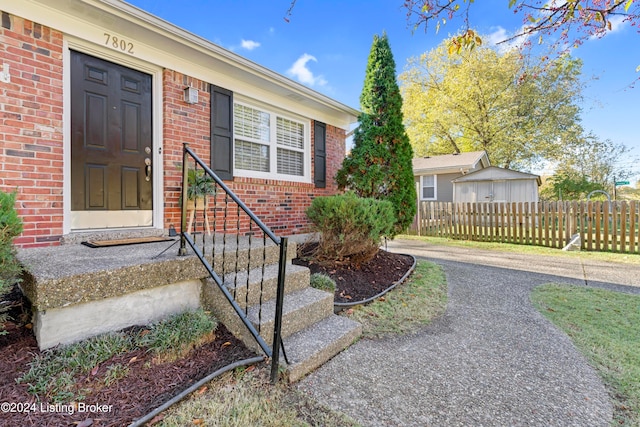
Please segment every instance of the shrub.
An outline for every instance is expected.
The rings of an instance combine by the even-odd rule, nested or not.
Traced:
[[[335,292],[337,286],[334,280],[330,277],[324,274],[319,273],[315,273],[310,276],[310,284],[313,288],[333,293]]]
[[[382,237],[392,235],[395,222],[395,216],[392,202],[359,197],[352,192],[348,192],[344,194],[315,198],[306,212],[316,231],[321,233],[320,242],[314,256],[315,261],[322,263],[352,264],[356,266],[371,259],[377,253]]]
[[[5,297],[11,290],[17,280],[21,271],[21,267],[16,257],[15,249],[13,245],[13,239],[22,232],[22,223],[14,208],[16,193],[7,193],[0,191],[0,335],[7,333],[4,329],[4,324],[7,319],[7,308],[5,302]]]

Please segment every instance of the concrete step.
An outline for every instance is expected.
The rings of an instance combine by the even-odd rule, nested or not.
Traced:
[[[333,295],[327,292],[308,287],[285,295],[283,306],[283,312],[281,336],[284,338],[302,330],[320,321],[333,314]],[[247,314],[248,318],[260,333],[260,334],[270,347],[273,341],[273,336],[275,312],[275,299],[263,303],[261,312],[258,306],[250,307]]]
[[[236,273],[232,273],[225,275],[224,280],[225,285],[231,294],[235,295],[235,299],[241,307],[251,306],[276,298],[277,291],[278,265],[274,264],[265,266],[264,271],[261,267],[253,269],[247,273],[247,270]],[[285,284],[285,293],[290,293],[307,288],[309,285],[310,275],[309,268],[287,263],[286,267]],[[247,289],[248,291],[248,305],[247,302]]]
[[[253,238],[250,242],[245,236],[238,241],[232,236],[225,241],[222,237],[218,237],[215,242],[210,238],[205,239],[204,247],[196,238],[196,243],[202,252],[203,248],[205,256],[218,275],[234,272],[237,270],[242,270],[260,268],[265,265],[277,264],[279,257],[279,248],[268,239],[264,247],[262,239]],[[286,254],[286,258],[289,262],[296,257],[296,242],[291,242],[288,246]],[[192,253],[191,247],[187,248],[188,253]]]
[[[333,309],[333,294],[309,287],[309,269],[288,263],[286,268],[285,293],[283,312],[282,337],[290,364],[286,368],[286,375],[289,381],[294,382],[321,365],[355,341],[363,332],[360,324],[347,318],[335,315]],[[236,302],[242,307],[246,306],[247,288],[247,277],[249,282],[247,318],[260,333],[267,345],[272,346],[275,311],[275,302],[277,278],[277,265],[265,266],[263,280],[262,267],[235,274],[227,274],[224,279],[228,290],[233,294],[234,288],[236,292]],[[231,306],[226,300],[217,286],[209,279],[203,289],[205,305],[211,309],[222,323],[245,343],[248,347],[260,353],[260,348]],[[260,282],[262,282],[262,308],[259,310],[260,294]]]
[[[362,333],[362,327],[359,323],[345,317],[336,315],[332,315],[309,327],[283,339],[284,347],[290,363],[286,367],[286,375],[289,382],[297,381],[329,360],[357,340]],[[281,362],[285,357],[281,356]]]

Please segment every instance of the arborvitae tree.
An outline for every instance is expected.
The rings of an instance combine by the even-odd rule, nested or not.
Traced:
[[[335,177],[340,189],[348,188],[360,196],[389,201],[393,204],[396,216],[394,235],[404,231],[411,223],[416,211],[416,195],[412,167],[413,151],[403,124],[402,99],[395,75],[395,63],[386,34],[374,37],[368,60],[364,85],[360,98],[361,112],[359,119],[360,124],[354,133],[353,148]]]

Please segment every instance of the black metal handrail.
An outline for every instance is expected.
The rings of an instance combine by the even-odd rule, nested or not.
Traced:
[[[181,211],[181,226],[179,255],[187,255],[187,243],[204,266],[211,278],[217,285],[245,326],[254,338],[267,357],[271,357],[271,382],[277,381],[279,366],[280,351],[281,347],[286,361],[281,335],[284,292],[284,286],[286,271],[286,258],[288,238],[276,236],[215,173],[186,144],[183,144]],[[260,305],[258,313],[259,326],[262,314],[262,295],[265,269],[267,238],[274,244],[279,247],[277,282],[273,338],[271,348],[263,339],[248,317],[249,299],[249,272],[251,268],[251,248],[254,234],[262,233],[263,246],[262,275],[260,293]],[[202,247],[199,247],[187,226],[187,213],[190,158],[195,162],[196,173],[199,166],[204,174],[215,182],[214,209],[213,223],[212,253],[216,247],[215,241],[217,229],[222,228],[223,235],[222,264],[222,277],[216,272],[205,256],[205,234],[203,229],[202,236]],[[244,310],[236,300],[236,285],[233,296],[224,283],[226,251],[229,230],[226,218],[230,215],[236,217],[235,232],[236,239],[235,274],[235,280],[237,280],[241,222],[240,216],[243,211],[248,218],[248,230],[245,234],[249,240],[249,245],[247,271],[247,287],[245,291],[245,305]],[[217,209],[218,192],[218,187],[224,194],[224,209]],[[221,228],[217,224],[217,214],[218,210],[223,210],[224,222]],[[236,212],[229,212],[229,203],[235,204]],[[205,219],[208,232],[210,231],[208,220],[205,213]],[[215,262],[215,253],[212,254],[212,262]],[[254,223],[259,230],[254,230]]]

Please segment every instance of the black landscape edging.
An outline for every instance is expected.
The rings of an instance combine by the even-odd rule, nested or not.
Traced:
[[[401,255],[410,256],[413,260],[413,264],[409,269],[399,280],[394,283],[388,288],[381,292],[367,299],[354,302],[344,303],[338,302],[334,302],[334,312],[336,312],[359,305],[366,304],[375,300],[383,296],[387,293],[392,290],[398,285],[404,282],[408,277],[414,270],[417,262],[415,256],[407,254],[398,254]]]
[[[255,364],[266,360],[262,355],[238,361],[221,368],[201,379],[184,390],[174,397],[140,418],[132,422],[128,427],[138,427],[142,426],[159,414],[180,401],[205,384],[227,372],[236,368]]]

